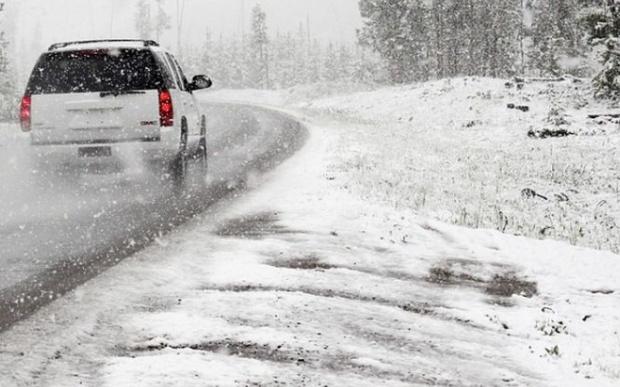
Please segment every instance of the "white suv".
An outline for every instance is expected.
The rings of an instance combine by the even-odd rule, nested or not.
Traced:
[[[34,68],[21,104],[20,115],[22,130],[31,134],[31,143],[46,163],[58,163],[57,157],[67,162],[88,159],[112,158],[124,152],[139,152],[138,156],[147,161],[163,161],[178,182],[186,176],[188,157],[199,158],[205,170],[207,161],[206,118],[201,112],[193,94],[195,90],[210,88],[212,82],[207,76],[199,75],[188,81],[174,56],[152,41],[132,40],[101,40],[53,44],[40,58]]]

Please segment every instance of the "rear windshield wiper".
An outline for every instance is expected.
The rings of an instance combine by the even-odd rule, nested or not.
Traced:
[[[115,90],[111,91],[105,91],[100,93],[100,97],[104,98],[105,97],[112,96],[116,97],[121,95],[138,94],[145,94],[145,92],[144,91],[126,90]]]

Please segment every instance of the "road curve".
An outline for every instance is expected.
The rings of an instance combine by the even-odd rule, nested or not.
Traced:
[[[0,226],[0,333],[40,308],[152,243],[159,237],[221,200],[238,194],[245,189],[245,182],[248,176],[270,170],[297,151],[305,142],[307,131],[303,125],[285,114],[258,107],[238,104],[210,103],[202,106],[209,119],[208,135],[209,147],[209,181],[207,185],[191,184],[181,192],[135,165],[130,165],[124,172],[101,175],[83,174],[67,179],[56,179],[42,183],[31,171],[28,143],[23,139],[0,145]]]

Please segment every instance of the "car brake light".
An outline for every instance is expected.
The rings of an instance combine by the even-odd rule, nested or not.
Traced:
[[[173,126],[174,111],[173,106],[171,93],[165,89],[159,92],[159,102],[160,124],[163,127],[168,127]]]
[[[22,99],[20,109],[20,117],[21,127],[24,132],[29,132],[31,129],[31,110],[32,100],[30,95],[25,95]]]

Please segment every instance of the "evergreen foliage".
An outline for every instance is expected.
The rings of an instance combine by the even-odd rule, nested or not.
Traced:
[[[370,52],[354,45],[337,45],[332,42],[321,43],[315,39],[308,40],[290,33],[276,35],[265,42],[261,52],[260,47],[252,36],[248,39],[220,37],[217,41],[206,40],[202,47],[197,47],[186,51],[194,53],[183,58],[185,68],[192,73],[203,73],[212,76],[220,87],[237,88],[286,88],[302,84],[321,82],[337,82],[341,81],[370,83],[382,81],[385,77],[382,68],[382,61]]]
[[[595,90],[595,95],[600,98],[605,98],[620,99],[620,1],[616,0],[606,0],[594,2],[594,6],[589,8],[584,14],[582,18],[583,24],[588,28],[589,34],[589,42],[593,45],[603,45],[604,51],[601,59],[602,63],[602,68],[598,74],[593,78],[593,83]]]
[[[514,72],[514,64],[521,19],[520,0],[434,0],[430,1],[418,0],[360,0],[360,10],[365,23],[359,33],[359,40],[362,45],[369,47],[381,55],[388,63],[391,80],[396,83],[410,82],[416,80],[454,76],[462,74],[496,76],[508,75]]]
[[[148,0],[139,0],[136,7],[134,18],[134,24],[137,32],[140,39],[148,40],[153,38],[152,34],[153,30],[151,19],[151,9]]]
[[[156,8],[157,14],[156,12],[154,27],[153,25],[156,40],[159,41],[163,35],[163,33],[171,28],[170,16],[165,10],[164,4],[165,0],[156,0]]]
[[[9,43],[6,37],[2,20],[4,8],[3,6],[0,10],[0,121],[13,120],[17,118],[17,114],[19,102],[16,80],[16,73],[9,55]]]
[[[208,74],[214,78],[218,86],[232,88],[286,88],[302,84],[321,82],[359,82],[370,83],[385,80],[382,61],[371,52],[356,45],[338,45],[331,42],[321,42],[311,36],[305,23],[300,24],[297,33],[276,34],[269,37],[268,17],[259,5],[252,10],[252,16],[249,36],[232,38],[221,36],[214,42],[210,32],[206,34],[203,45],[186,50],[192,54],[182,59],[188,72]]]
[[[183,60],[190,70],[212,75],[220,86],[238,88],[284,88],[305,83],[345,81],[370,83],[375,82],[404,83],[459,75],[501,77],[517,75],[558,76],[568,73],[582,76],[594,73],[591,57],[595,44],[604,47],[603,70],[593,79],[599,96],[620,96],[620,47],[620,3],[616,0],[358,0],[363,26],[358,32],[358,44],[344,45],[318,41],[310,32],[309,26],[300,22],[298,32],[269,34],[268,16],[258,4],[252,10],[249,36],[213,38],[208,32],[201,47],[189,47],[188,54]],[[142,37],[160,34],[170,26],[163,5],[166,0],[156,0],[155,17],[150,17],[149,0],[140,0],[136,14],[136,28]]]
[[[252,9],[252,32],[250,45],[251,51],[250,53],[252,66],[251,71],[252,82],[264,88],[269,88],[269,78],[268,41],[267,31],[266,14],[262,9],[259,3]]]
[[[154,39],[159,41],[165,31],[171,29],[170,16],[165,9],[165,0],[139,0],[136,6],[134,17],[134,25],[140,39]],[[152,9],[151,4],[155,5]]]
[[[462,75],[473,75],[499,77],[510,76],[517,73],[531,72],[541,75],[557,75],[573,69],[563,66],[563,62],[569,62],[571,58],[581,58],[589,50],[584,44],[585,31],[579,24],[580,11],[598,0],[368,0],[360,0],[360,10],[365,23],[359,33],[359,43],[377,52],[388,64],[391,81],[397,83]]]

